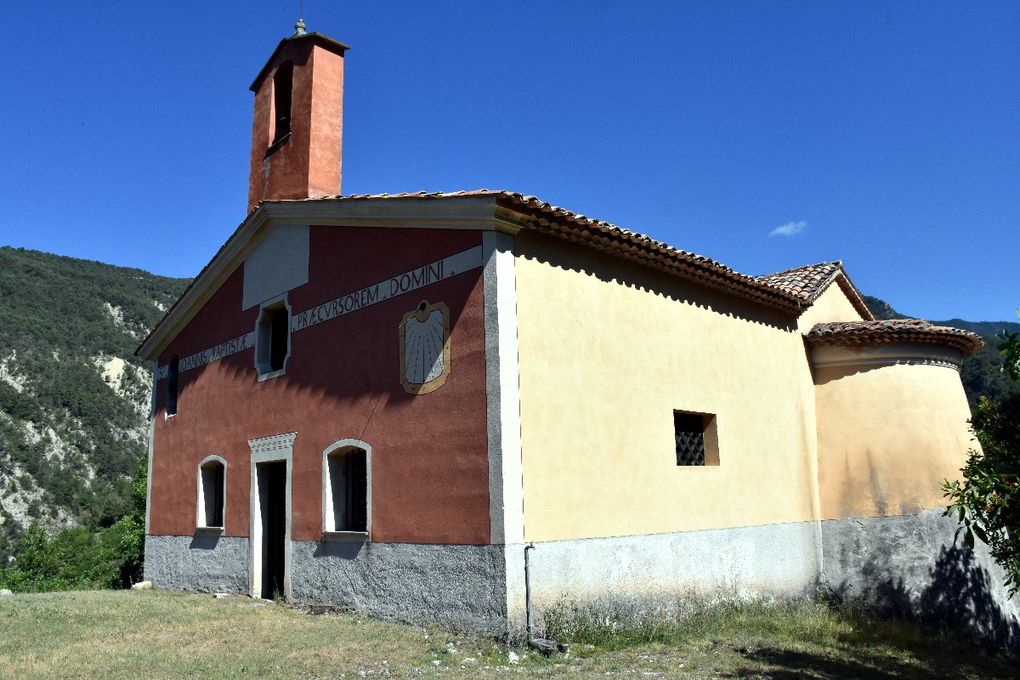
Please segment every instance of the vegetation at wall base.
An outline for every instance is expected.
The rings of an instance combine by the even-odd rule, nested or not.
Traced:
[[[570,654],[545,657],[524,647],[507,647],[490,639],[376,620],[354,614],[253,600],[242,596],[217,599],[210,595],[143,591],[95,591],[18,595],[0,599],[0,677],[102,677],[106,679],[152,677],[239,678],[441,677],[446,678],[513,677],[668,677],[689,679],[710,677],[799,678],[942,678],[987,679],[1016,677],[1016,661],[974,647],[954,636],[936,633],[909,622],[877,619],[868,613],[806,600],[773,605],[762,602],[703,608],[692,625],[658,630],[654,635],[633,635],[619,627],[607,634],[611,622],[588,628],[565,619],[562,624],[575,633],[561,640],[570,644]]]
[[[957,517],[960,524],[956,536],[962,535],[968,546],[973,547],[977,538],[988,545],[992,556],[1005,572],[1005,584],[1013,596],[1020,592],[1020,394],[1013,394],[1001,399],[981,397],[973,414],[972,427],[982,449],[971,449],[962,472],[963,479],[944,482],[944,492],[950,502],[945,514]],[[999,348],[1004,372],[1013,382],[1020,381],[1020,333],[1003,332]]]

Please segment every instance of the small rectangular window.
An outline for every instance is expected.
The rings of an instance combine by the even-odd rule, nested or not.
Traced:
[[[256,341],[256,365],[260,379],[280,375],[284,371],[289,354],[290,316],[288,308],[282,301],[263,308],[257,324]]]
[[[677,466],[711,466],[719,464],[718,440],[716,426],[716,417],[712,414],[691,412],[673,411],[676,461]]]
[[[286,308],[272,309],[270,322],[271,328],[270,361],[269,367],[271,371],[283,370],[287,351],[289,327],[289,316]]]
[[[176,415],[178,402],[179,380],[179,358],[175,355],[169,364],[167,380],[167,387],[165,413],[168,416]]]

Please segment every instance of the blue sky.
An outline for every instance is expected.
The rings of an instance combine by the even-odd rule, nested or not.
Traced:
[[[307,26],[351,45],[346,65],[344,193],[501,188],[520,191],[720,260],[744,273],[759,274],[824,260],[843,259],[855,284],[905,313],[934,319],[1014,320],[1020,288],[1020,3],[892,2],[408,2],[305,0]],[[298,1],[205,2],[9,3],[1,33],[8,56],[1,98],[5,162],[0,165],[0,242],[181,276],[194,276],[245,216],[252,97],[248,85],[298,15]]]

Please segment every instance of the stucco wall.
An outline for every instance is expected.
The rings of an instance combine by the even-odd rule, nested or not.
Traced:
[[[808,333],[816,323],[843,321],[857,321],[863,318],[837,283],[833,281],[825,290],[798,319],[798,329],[803,333]]]
[[[198,462],[213,453],[227,460],[226,536],[248,536],[251,455],[247,440],[297,431],[294,443],[292,539],[314,541],[322,537],[322,451],[335,440],[354,438],[372,445],[372,539],[378,541],[468,544],[486,544],[490,535],[482,271],[480,267],[293,333],[285,375],[259,383],[252,347],[181,373],[177,416],[165,418],[166,379],[158,382],[152,468],[150,534],[188,536],[195,531]],[[295,313],[481,244],[481,232],[312,226],[310,230],[309,282],[290,291],[288,301]],[[417,396],[406,393],[399,381],[399,322],[422,298],[446,304],[450,312],[451,373],[440,390]],[[165,366],[173,355],[184,357],[254,330],[259,307],[242,311],[243,270],[240,266],[159,358]]]
[[[841,366],[816,369],[816,409],[818,421],[819,476],[820,502],[823,519],[911,514],[946,504],[941,491],[942,480],[958,478],[968,449],[974,446],[967,421],[971,415],[957,370],[948,366],[902,363],[882,365]]]
[[[521,422],[526,540],[539,541],[645,534],[804,521],[816,518],[813,389],[803,343],[794,319],[591,251],[522,231],[515,239],[520,359]],[[721,465],[701,467],[676,466],[672,410],[716,413]]]

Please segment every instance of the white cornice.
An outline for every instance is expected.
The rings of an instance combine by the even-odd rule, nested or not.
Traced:
[[[431,198],[381,198],[363,199],[353,198],[264,202],[243,221],[178,301],[157,324],[135,352],[144,359],[154,360],[189,322],[249,254],[265,231],[271,226],[290,224],[387,228],[454,229],[493,231],[515,234],[522,227],[498,206],[496,196],[478,196]]]
[[[959,370],[964,360],[959,350],[932,344],[914,343],[889,343],[875,346],[853,347],[823,344],[813,344],[810,348],[811,363],[813,368],[848,367],[874,367],[894,365],[928,365],[948,367]]]

